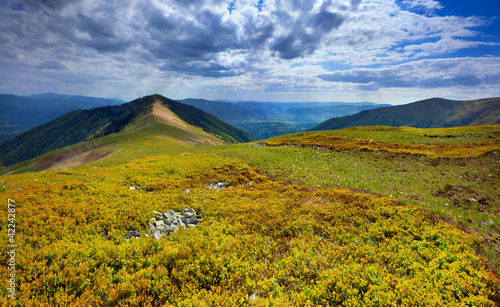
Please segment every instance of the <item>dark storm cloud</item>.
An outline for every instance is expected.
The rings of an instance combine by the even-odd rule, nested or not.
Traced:
[[[181,19],[181,16],[169,17],[154,16],[150,23],[150,15],[143,15],[146,22],[145,30],[149,35],[148,41],[144,41],[144,47],[161,59],[180,58],[204,58],[209,54],[213,55],[225,51],[238,49],[238,37],[235,26],[229,22],[223,22],[221,16],[214,14],[208,10],[204,10],[198,14],[196,20],[187,20]]]
[[[249,23],[245,24],[244,31],[246,34],[246,39],[241,41],[240,43],[244,48],[249,49],[257,49],[262,47],[273,35],[276,27],[270,22],[262,24]]]
[[[344,23],[344,16],[324,10],[317,13],[301,18],[294,19],[284,12],[281,12],[276,15],[281,17],[282,21],[286,23],[289,30],[286,34],[281,35],[275,39],[270,47],[271,50],[276,52],[282,59],[293,59],[308,54],[314,53],[320,46],[320,44],[325,35],[338,28]]]
[[[68,31],[60,30],[66,34],[68,39],[80,46],[92,48],[100,52],[119,52],[124,50],[133,44],[131,40],[123,35],[120,31],[117,26],[116,20],[114,15],[109,13],[105,14],[91,14],[78,13],[74,19],[68,20],[68,24],[73,24],[72,30]],[[84,35],[77,36],[78,32],[82,33]]]
[[[344,20],[344,18],[340,15],[336,13],[326,12],[328,11],[323,11],[314,15],[312,19],[311,20],[311,24],[312,24],[314,28],[321,30],[322,33],[328,33],[337,28],[341,26]]]
[[[389,68],[371,69],[355,69],[347,71],[342,71],[329,74],[323,74],[318,76],[321,80],[335,82],[343,82],[357,84],[361,90],[365,90],[374,91],[384,87],[395,88],[410,88],[414,87],[427,88],[458,87],[471,87],[479,85],[494,85],[500,83],[500,72],[496,72],[488,68],[498,66],[498,59],[485,57],[486,58],[473,58],[439,59],[425,60],[393,66]]]

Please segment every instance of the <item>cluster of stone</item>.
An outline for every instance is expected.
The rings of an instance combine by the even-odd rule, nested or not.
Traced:
[[[130,190],[147,191],[145,190],[140,187],[130,186]]]
[[[217,191],[228,188],[227,184],[223,182],[219,182],[212,184],[210,183],[206,185],[207,188],[213,190],[217,190]]]
[[[143,236],[147,237],[152,236],[156,239],[159,239],[170,233],[174,232],[182,228],[191,228],[196,227],[197,224],[203,220],[202,214],[197,214],[195,210],[193,209],[184,208],[182,213],[180,213],[170,210],[164,213],[153,211],[155,215],[148,223],[150,228],[149,234],[142,233],[134,230],[129,230],[125,236],[126,239],[138,239]]]
[[[184,208],[182,213],[179,213],[172,210],[168,210],[167,212],[163,213],[153,211],[155,215],[149,222],[150,229],[149,234],[153,236],[157,239],[159,239],[168,234],[176,231],[180,228],[191,228],[196,227],[197,224],[202,221],[203,217],[199,214],[193,209]]]

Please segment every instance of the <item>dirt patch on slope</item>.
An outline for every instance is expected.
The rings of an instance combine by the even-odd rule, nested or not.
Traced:
[[[158,120],[158,122],[159,122],[171,125],[180,128],[185,129],[189,129],[185,122],[180,119],[176,114],[166,107],[159,102],[157,102],[153,104],[153,114],[154,118]]]
[[[100,146],[96,147],[88,148],[77,148],[70,150],[65,151],[52,156],[46,158],[39,162],[34,166],[38,169],[45,170],[58,170],[80,165],[83,164],[96,161],[106,157],[110,155],[114,151],[99,149]]]

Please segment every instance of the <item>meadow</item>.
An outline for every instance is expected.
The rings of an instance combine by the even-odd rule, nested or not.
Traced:
[[[482,241],[485,248],[483,252],[490,260],[490,268],[497,272],[500,267],[500,126],[496,125],[483,126],[430,129],[424,129],[404,127],[360,127],[331,131],[301,133],[285,136],[274,137],[268,140],[226,148],[210,148],[224,155],[240,157],[271,178],[293,184],[303,185],[312,188],[338,188],[394,198],[405,204],[416,204],[445,221],[451,223],[466,232],[476,234]]]
[[[128,139],[128,150],[114,153],[103,159],[64,170],[27,173],[0,177],[0,200],[14,199],[16,203],[16,301],[8,300],[5,282],[0,287],[2,305],[37,306],[388,306],[494,306],[500,304],[500,282],[494,271],[498,268],[499,210],[498,126],[448,129],[367,128],[291,135],[252,143],[227,146],[184,147],[161,136],[146,135]],[[204,217],[196,228],[180,230],[161,240],[150,238],[124,239],[128,230],[146,232],[154,211],[181,210],[192,207]],[[2,242],[7,242],[7,212],[0,222]],[[207,184],[223,182],[230,187],[219,191],[207,189]],[[0,276],[8,276],[7,259],[1,258]],[[1,253],[6,254],[8,244],[1,244]]]

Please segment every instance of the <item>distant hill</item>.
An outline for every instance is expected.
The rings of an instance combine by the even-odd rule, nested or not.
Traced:
[[[286,122],[309,123],[313,126],[318,123],[326,120],[330,118],[335,117],[353,114],[357,113],[364,110],[370,110],[376,108],[391,106],[387,104],[380,105],[372,104],[367,105],[359,104],[341,104],[339,105],[320,106],[312,107],[305,107],[289,109],[286,113],[280,115],[281,119]]]
[[[220,120],[214,116],[194,107],[171,100],[159,95],[153,95],[137,99],[128,103],[117,106],[111,106],[96,108],[89,110],[78,110],[67,113],[49,122],[35,127],[7,141],[0,145],[0,161],[2,166],[8,166],[37,156],[59,148],[85,141],[106,136],[121,131],[137,123],[145,111],[150,109],[154,103],[160,103],[173,113],[179,122],[197,127],[223,141],[232,143],[241,142],[247,142],[254,139],[251,135]]]
[[[275,102],[253,101],[224,101],[238,106],[243,107],[250,109],[258,109],[263,110],[271,114],[278,115],[286,113],[294,109],[300,109],[322,107],[330,107],[347,105],[352,106],[370,106],[371,104],[372,108],[380,107],[380,105],[372,102],[355,102],[351,103],[341,102]]]
[[[54,93],[41,93],[43,94],[38,94],[26,96],[27,97],[36,100],[61,101],[81,102],[86,103],[87,106],[91,106],[95,107],[102,106],[122,104],[126,102],[125,101],[117,99],[101,98],[97,97],[93,97],[78,95],[66,95]]]
[[[0,94],[0,143],[9,139],[32,127],[45,123],[62,115],[73,110],[84,109],[90,109],[103,106],[121,104],[125,102],[119,100],[80,96],[73,96],[50,93],[48,94],[32,95],[28,97],[18,96],[14,95]]]
[[[206,112],[210,113],[234,126],[244,130],[256,137],[258,139],[265,139],[274,136],[304,131],[331,117],[354,114],[360,111],[390,105],[380,105],[373,103],[351,103],[329,102],[313,102],[309,103],[289,102],[282,103],[270,102],[254,102],[250,101],[232,102],[211,101],[202,99],[186,99],[180,101],[199,108]]]
[[[379,125],[392,126],[404,126],[420,128],[433,128],[463,126],[498,124],[500,123],[500,98],[493,98],[465,101],[458,101],[439,98],[434,98],[403,105],[395,106],[363,111],[354,115],[332,118],[310,129],[312,131],[341,129],[347,127]]]

